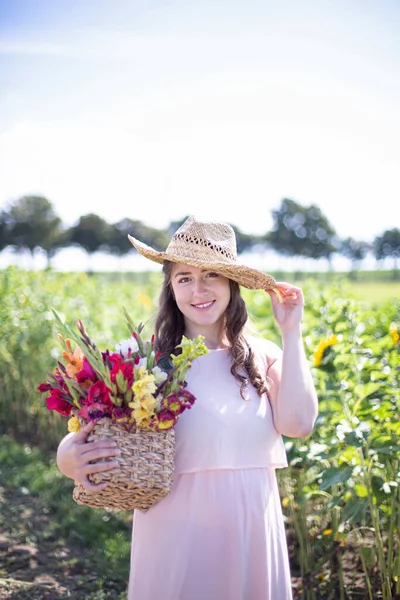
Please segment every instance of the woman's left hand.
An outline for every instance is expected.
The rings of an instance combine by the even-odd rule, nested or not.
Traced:
[[[304,298],[301,288],[297,287],[285,282],[277,282],[276,286],[273,290],[269,289],[266,290],[270,297],[272,302],[272,308],[275,319],[281,331],[287,331],[291,329],[298,328],[301,322],[303,316]]]

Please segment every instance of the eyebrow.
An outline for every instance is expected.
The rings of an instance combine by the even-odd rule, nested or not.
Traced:
[[[181,276],[193,275],[191,271],[178,271],[174,276],[174,278]],[[210,271],[209,269],[201,269],[201,271],[202,273]]]

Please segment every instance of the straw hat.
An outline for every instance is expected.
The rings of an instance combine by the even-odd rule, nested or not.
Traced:
[[[172,237],[165,252],[159,252],[129,235],[129,240],[142,256],[161,264],[166,261],[185,264],[203,269],[217,272],[249,289],[272,289],[277,285],[273,277],[258,270],[237,263],[236,240],[234,230],[229,224],[199,221],[194,217],[190,215]]]

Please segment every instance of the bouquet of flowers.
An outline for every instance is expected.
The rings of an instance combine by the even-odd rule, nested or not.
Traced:
[[[53,373],[47,373],[47,380],[39,385],[38,390],[46,395],[47,408],[69,418],[68,429],[72,432],[78,431],[82,424],[94,420],[95,426],[88,437],[88,442],[107,437],[114,437],[122,454],[117,458],[119,467],[110,471],[90,475],[89,479],[96,483],[107,481],[109,485],[101,492],[90,493],[80,484],[74,485],[73,498],[77,503],[97,507],[146,510],[169,492],[172,481],[175,436],[174,426],[184,411],[192,407],[196,397],[186,388],[185,376],[195,358],[208,352],[201,335],[191,341],[183,336],[180,346],[180,354],[165,357],[156,352],[154,346],[154,334],[149,341],[142,338],[143,324],[134,325],[126,311],[124,312],[131,337],[119,343],[114,351],[99,349],[89,336],[82,322],[78,319],[76,330],[63,322],[57,312],[53,310],[60,332],[58,336],[63,348],[62,357]]]

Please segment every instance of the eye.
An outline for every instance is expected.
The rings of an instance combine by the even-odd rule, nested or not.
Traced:
[[[182,277],[178,279],[178,283],[185,283],[190,280],[189,279],[188,277],[187,277]]]
[[[209,272],[208,274],[207,272],[207,277],[218,277],[219,275],[218,273],[214,272]]]

